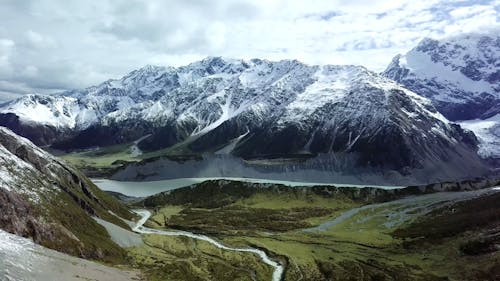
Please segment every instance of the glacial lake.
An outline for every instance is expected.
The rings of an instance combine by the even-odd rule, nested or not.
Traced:
[[[156,194],[162,192],[179,188],[209,180],[223,179],[256,183],[262,183],[281,184],[291,186],[299,186],[332,185],[346,187],[356,187],[360,188],[368,186],[385,189],[397,189],[406,187],[404,186],[391,186],[369,185],[359,185],[336,183],[320,183],[308,182],[288,181],[263,179],[247,178],[223,177],[205,177],[201,178],[183,178],[154,181],[118,181],[106,179],[92,179],[93,183],[97,185],[101,190],[108,191],[118,192],[128,196],[137,197],[144,197]]]

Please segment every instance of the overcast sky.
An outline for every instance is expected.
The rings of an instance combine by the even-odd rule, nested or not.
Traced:
[[[476,31],[499,24],[500,0],[399,0],[258,0],[154,0],[143,1],[125,0],[121,1],[107,0],[86,1],[78,0],[0,0],[0,101],[28,93],[50,93],[66,89],[87,87],[112,78],[118,78],[131,71],[147,64],[180,66],[211,55],[235,58],[297,59],[310,64],[361,64],[375,71],[382,71],[394,55],[408,51],[424,37],[440,38],[462,32]]]

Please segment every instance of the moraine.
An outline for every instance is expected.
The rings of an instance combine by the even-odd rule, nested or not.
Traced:
[[[182,178],[166,180],[137,182],[127,181],[118,181],[106,179],[92,179],[93,183],[97,185],[101,189],[105,191],[117,192],[132,197],[147,197],[162,192],[184,187],[205,181],[222,179],[248,182],[253,183],[257,183],[280,184],[290,186],[316,186],[321,185],[330,186],[357,187],[362,188],[368,185],[358,185],[338,183],[324,183],[306,182],[290,181],[274,180],[251,178],[221,177],[200,177],[198,178]],[[384,189],[395,189],[404,188],[404,186],[392,186],[370,185],[368,186]]]

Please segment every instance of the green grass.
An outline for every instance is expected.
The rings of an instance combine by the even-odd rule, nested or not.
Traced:
[[[111,211],[124,218],[131,219],[133,215],[129,212],[127,207],[114,199],[99,189],[88,179],[77,170],[69,166],[61,167],[54,165],[51,172],[59,176],[50,180],[50,181],[36,175],[32,175],[30,171],[26,171],[26,175],[21,184],[24,190],[30,190],[30,194],[37,194],[35,203],[24,208],[29,209],[27,216],[32,216],[36,218],[36,222],[28,225],[32,230],[24,235],[32,237],[35,242],[47,247],[76,256],[96,260],[110,264],[126,264],[126,252],[111,240],[106,230],[92,219],[91,216],[96,216],[123,227],[129,228],[124,222],[107,211]],[[33,196],[27,195],[27,199]]]
[[[304,195],[287,192],[280,194],[278,193],[272,194],[260,192],[253,195],[247,198],[243,198],[234,203],[234,205],[245,206],[253,208],[278,209],[305,208],[316,207],[338,209],[343,209],[350,208],[355,204],[352,200],[336,198],[327,198],[319,196],[315,194],[304,194]]]
[[[144,245],[142,246],[129,249],[129,255],[134,266],[141,269],[148,279],[152,281],[169,280],[218,280],[222,281],[227,280],[269,280],[272,273],[272,269],[261,262],[258,257],[252,254],[221,250],[212,245],[207,242],[185,237],[174,236],[144,235]]]
[[[87,215],[82,209],[73,207],[72,199],[66,194],[60,194],[51,200],[50,217],[55,220],[60,224],[55,224],[51,227],[53,232],[59,232],[58,239],[48,239],[41,241],[41,245],[73,255],[101,261],[111,264],[126,264],[126,252],[111,240],[106,230]],[[67,235],[68,231],[72,235]]]
[[[279,190],[258,189],[251,184],[230,182],[230,186],[214,187],[213,183],[209,182],[198,185],[193,193],[188,189],[183,189],[189,194],[176,190],[166,194],[154,196],[146,200],[146,206],[157,205],[164,206],[155,210],[152,220],[157,226],[163,226],[210,233],[225,232],[234,232],[277,231],[281,232],[311,227],[348,209],[360,204],[340,196],[327,198],[310,192],[297,192],[291,189],[286,192]],[[161,205],[163,202],[169,202],[177,205]],[[188,208],[181,204],[188,204]]]
[[[77,167],[81,167],[108,168],[113,166],[116,161],[122,161],[133,162],[142,160],[140,157],[134,157],[131,153],[130,146],[133,144],[129,143],[127,144],[123,144],[105,147],[95,150],[76,152],[68,153],[60,157]]]
[[[183,208],[179,206],[165,206],[155,211],[150,219],[148,220],[149,226],[155,226],[164,227],[166,226],[166,222],[173,216],[178,214],[185,208]]]
[[[47,238],[39,242],[43,245],[73,255],[101,261],[110,264],[127,264],[126,252],[111,240],[106,230],[92,219],[90,215],[97,216],[108,221],[127,229],[128,225],[118,218],[107,211],[111,211],[121,217],[129,219],[133,216],[126,207],[96,187],[91,181],[84,177],[77,170],[72,170],[73,175],[71,178],[61,177],[59,185],[66,191],[52,192],[42,199],[42,203],[39,206],[40,212],[50,219],[52,235],[58,239]],[[89,192],[89,196],[84,193],[84,188]]]
[[[428,215],[434,219],[430,220],[425,217],[412,224],[395,231],[393,236],[403,238],[416,238],[437,239],[456,235],[466,230],[473,229],[479,229],[494,222],[500,223],[500,193],[496,193],[492,195],[479,198],[458,203],[452,206],[438,209]]]
[[[315,207],[305,208],[293,208],[284,210],[255,208],[249,208],[238,206],[230,206],[216,209],[206,209],[190,208],[182,210],[179,214],[170,217],[166,222],[166,227],[179,228],[195,231],[201,231],[209,233],[232,232],[275,231],[285,231],[304,228],[312,226],[304,219],[332,213],[333,209]]]

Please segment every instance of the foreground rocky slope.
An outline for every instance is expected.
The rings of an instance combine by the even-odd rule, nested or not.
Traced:
[[[7,129],[0,126],[0,228],[8,232],[22,236],[32,238],[34,242],[53,249],[73,255],[91,259],[96,259],[112,262],[123,262],[126,253],[111,240],[106,230],[94,221],[91,216],[99,217],[123,226],[127,227],[122,221],[111,215],[110,211],[128,219],[132,216],[124,206],[101,191],[88,179],[66,163],[52,156],[34,145],[29,141],[16,135]]]
[[[3,280],[14,280],[19,281],[26,280],[49,281],[59,280],[72,281],[90,280],[103,281],[113,281],[120,280],[124,281],[139,280],[138,273],[120,270],[97,263],[63,254],[53,250],[34,244],[31,240],[0,230],[0,275]]]
[[[397,55],[384,72],[383,75],[396,81],[418,94],[431,99],[434,106],[447,118],[454,121],[459,121],[465,127],[474,131],[481,141],[479,153],[484,158],[500,158],[500,150],[498,145],[500,138],[500,126],[498,122],[500,110],[500,34],[498,29],[483,33],[465,34],[440,40],[426,39],[413,49],[404,55]]]

